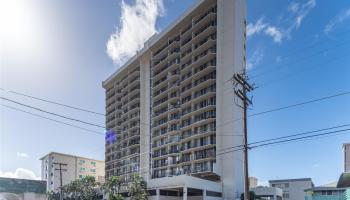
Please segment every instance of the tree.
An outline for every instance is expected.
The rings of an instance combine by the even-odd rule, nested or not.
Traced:
[[[129,195],[131,198],[131,200],[146,200],[148,199],[147,184],[139,174],[134,174],[132,175],[131,176],[131,180],[128,185]]]
[[[78,180],[75,180],[66,185],[62,187],[63,199],[68,200],[72,199],[77,200],[93,200],[98,199],[99,195],[98,191],[99,187],[98,183],[95,182],[95,178],[92,176],[87,176],[83,178]]]
[[[249,194],[249,199],[251,200],[255,200],[256,199],[256,195],[254,191],[250,191]],[[241,198],[239,199],[244,200],[244,192],[243,194],[242,192],[241,197]]]
[[[50,191],[48,192],[47,193],[47,199],[50,200],[59,200],[59,193],[57,192]]]
[[[124,198],[121,193],[121,188],[124,183],[122,179],[118,176],[111,176],[103,186],[103,189],[102,189],[107,196],[108,194],[108,199],[111,200],[123,200]]]
[[[82,199],[87,200],[93,200],[98,199],[99,195],[98,191],[99,187],[99,184],[96,182],[94,177],[92,176],[86,176],[80,180],[82,188],[81,187],[82,195]]]

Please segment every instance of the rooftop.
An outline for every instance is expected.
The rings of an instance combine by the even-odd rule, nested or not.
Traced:
[[[269,183],[276,182],[290,182],[305,181],[311,181],[312,183],[312,179],[310,178],[301,178],[297,179],[285,179],[273,180],[269,180]]]
[[[166,35],[182,21],[192,12],[198,8],[201,4],[205,2],[205,0],[197,0],[194,4],[194,5],[189,8],[179,17],[168,26],[161,32],[157,33],[152,36],[144,43],[144,47],[138,51],[137,51],[135,55],[129,59],[126,63],[121,66],[104,81],[102,83],[103,87],[104,86],[114,78],[114,76],[115,76],[129,65],[135,61],[141,55],[142,55],[155,44]]]
[[[337,186],[339,188],[350,187],[350,172],[344,172],[346,173],[342,173],[338,181]]]
[[[104,160],[99,160],[91,158],[84,157],[80,156],[67,154],[63,153],[55,152],[49,152],[49,153],[40,158],[40,160],[42,160],[49,155],[54,154],[56,154],[64,156],[74,157],[78,158],[87,159],[99,162],[104,162]]]

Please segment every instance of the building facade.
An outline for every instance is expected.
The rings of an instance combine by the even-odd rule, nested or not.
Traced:
[[[305,190],[311,188],[314,186],[311,178],[304,178],[300,179],[294,179],[274,180],[270,180],[269,183],[270,187],[274,187],[281,188],[283,191],[283,199],[286,200],[297,200],[304,199],[305,197]]]
[[[254,188],[258,186],[258,179],[255,177],[249,177],[249,188]]]
[[[283,198],[283,193],[282,189],[273,187],[266,187],[258,186],[260,187],[251,188],[250,191],[253,191],[255,194],[257,199],[268,200],[282,200]]]
[[[305,190],[306,193],[305,200],[346,200],[350,199],[349,193],[350,195],[350,190],[346,188],[326,187],[315,187],[310,189]]]
[[[235,104],[235,100],[230,81],[234,73],[244,73],[245,62],[246,20],[246,6],[244,0],[227,1],[223,0],[199,0],[164,31],[154,36],[144,44],[144,48],[102,83],[106,93],[106,124],[108,131],[106,137],[106,177],[114,175],[123,177],[127,181],[132,173],[140,173],[148,183],[149,189],[155,190],[157,195],[171,192],[163,192],[167,188],[186,199],[188,194],[196,194],[231,199],[238,198],[243,190],[243,183],[242,152],[229,150],[234,146],[242,145],[242,123],[233,123],[234,119],[242,118],[243,110]]]
[[[58,191],[60,186],[60,176],[59,165],[54,163],[60,163],[64,164],[62,167],[63,171],[62,172],[62,185],[65,185],[69,183],[74,180],[80,179],[88,175],[95,177],[96,181],[104,183],[105,165],[104,161],[102,161],[71,155],[54,152],[50,152],[50,153],[41,158],[42,163],[41,172],[42,180],[45,180],[47,184],[47,191]]]
[[[47,199],[46,192],[46,181],[36,180],[19,179],[15,178],[6,178],[0,177],[0,200],[45,200]]]
[[[344,157],[344,172],[350,172],[350,143],[345,143],[344,145],[343,143]]]

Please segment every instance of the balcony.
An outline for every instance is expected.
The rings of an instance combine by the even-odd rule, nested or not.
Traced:
[[[181,36],[184,37],[190,34],[192,32],[190,31],[192,27],[192,23],[190,24],[185,28],[181,31]]]

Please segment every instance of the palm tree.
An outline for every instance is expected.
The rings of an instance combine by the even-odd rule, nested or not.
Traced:
[[[103,186],[103,190],[106,195],[108,195],[108,199],[111,200],[123,200],[124,198],[121,193],[121,188],[124,183],[123,183],[122,179],[118,176],[111,176]]]
[[[129,195],[131,198],[131,200],[147,200],[148,198],[147,185],[143,178],[138,174],[135,174],[131,175],[131,180],[128,185]]]

